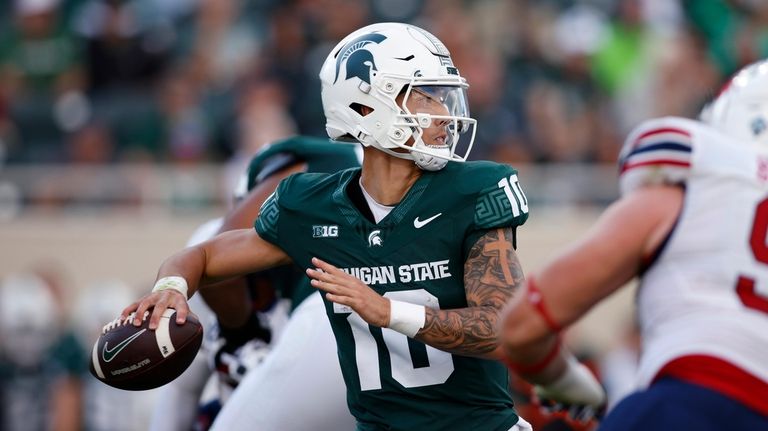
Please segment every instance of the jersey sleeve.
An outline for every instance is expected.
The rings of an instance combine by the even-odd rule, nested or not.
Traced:
[[[525,223],[528,217],[528,200],[520,184],[517,171],[507,165],[496,164],[483,172],[472,173],[469,177],[478,179],[479,190],[475,193],[474,208],[474,220],[463,241],[463,256],[466,261],[471,249],[475,244],[488,230],[496,228],[512,228],[514,233],[511,239],[514,247],[516,248],[516,228]]]
[[[279,231],[279,227],[278,223],[280,214],[280,195],[285,190],[288,179],[280,182],[276,190],[265,200],[260,209],[259,214],[254,224],[255,229],[261,238],[273,244],[278,245]]]
[[[638,126],[628,137],[620,154],[619,161],[619,178],[621,194],[625,195],[641,187],[665,184],[684,184],[689,177],[693,150],[693,133],[695,125],[691,120],[671,117],[666,117],[645,122]]]
[[[524,224],[528,217],[528,201],[520,184],[517,171],[509,166],[499,164],[481,176],[488,180],[482,182],[481,187],[476,196],[474,204],[474,229],[485,230],[500,227],[514,227]]]

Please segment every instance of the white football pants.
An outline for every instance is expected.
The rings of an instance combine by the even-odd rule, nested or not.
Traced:
[[[313,293],[294,310],[264,363],[248,373],[221,410],[212,427],[212,431],[306,431],[353,431],[357,423],[349,412],[346,401],[346,389],[342,376],[336,350],[336,343],[319,293]]]

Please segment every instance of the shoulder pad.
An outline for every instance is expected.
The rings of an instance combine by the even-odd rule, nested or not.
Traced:
[[[356,156],[360,145],[332,142],[327,139],[304,136],[294,136],[265,146],[253,158],[248,169],[247,189],[251,190],[256,185],[280,170],[299,163],[307,163],[307,169],[311,172],[334,172],[352,167],[360,166],[360,157]]]
[[[329,196],[335,189],[338,182],[338,175],[325,173],[305,172],[299,172],[290,175],[282,181],[278,187],[279,195],[279,205],[283,208],[296,210],[305,209],[318,196]]]
[[[329,181],[323,181],[330,175],[326,174],[300,172],[292,174],[280,182],[274,192],[265,200],[260,209],[259,215],[254,224],[255,228],[261,237],[277,245],[279,240],[278,230],[279,226],[278,221],[284,210],[307,208],[307,201],[315,193],[322,193],[322,187],[326,186]]]
[[[273,153],[259,164],[259,169],[254,171],[249,177],[248,180],[247,190],[250,191],[257,185],[277,172],[301,162],[301,160],[296,154],[289,152]]]
[[[620,154],[619,161],[620,188],[623,195],[641,187],[664,184],[684,184],[689,176],[693,151],[693,137],[699,124],[694,121],[675,117],[664,117],[647,121],[641,124],[632,131],[627,138]]]
[[[451,172],[455,177],[456,190],[462,194],[474,194],[490,187],[496,188],[501,179],[517,173],[517,171],[509,165],[505,164],[487,161],[472,161],[461,163],[449,163],[445,170]]]

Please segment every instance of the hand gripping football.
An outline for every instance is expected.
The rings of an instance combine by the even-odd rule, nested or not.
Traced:
[[[145,313],[142,325],[137,327],[130,323],[133,319],[133,312],[126,320],[116,319],[103,327],[102,333],[93,347],[90,365],[91,374],[110,386],[126,390],[146,390],[159,387],[175,379],[188,367],[199,350],[203,337],[203,328],[196,316],[190,313],[184,325],[178,325],[174,317],[176,310],[166,309],[156,330],[149,330],[149,312]]]

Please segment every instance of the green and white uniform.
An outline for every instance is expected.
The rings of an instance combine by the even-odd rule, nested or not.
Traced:
[[[443,309],[467,307],[464,285],[464,263],[471,248],[479,237],[489,229],[520,226],[528,217],[527,201],[518,183],[516,171],[505,165],[489,162],[450,163],[440,172],[424,172],[397,206],[378,225],[368,220],[349,198],[348,186],[357,187],[361,169],[350,169],[334,174],[295,174],[283,181],[274,195],[265,202],[255,226],[261,237],[283,249],[302,268],[310,267],[310,258],[317,256],[356,276],[386,297]],[[348,308],[325,301],[326,308],[337,342],[338,354],[347,388],[348,403],[360,430],[509,430],[518,420],[508,389],[508,373],[500,362],[450,354],[426,345],[394,331],[370,326]]]

